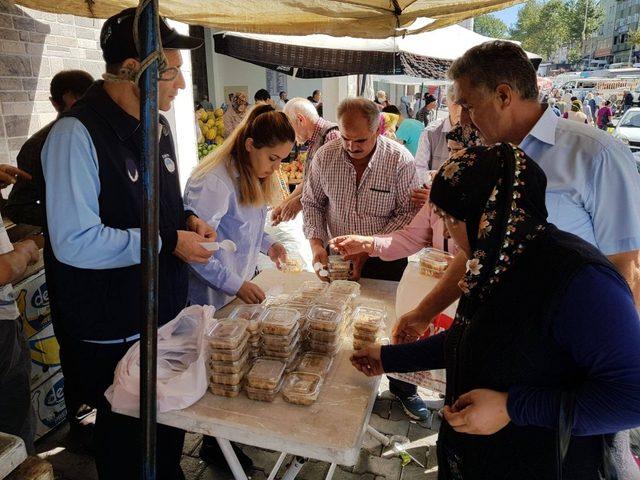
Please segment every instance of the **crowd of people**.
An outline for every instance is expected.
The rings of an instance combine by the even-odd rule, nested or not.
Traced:
[[[264,231],[266,221],[286,222],[301,214],[304,234],[310,243],[314,263],[326,264],[331,248],[353,261],[352,279],[368,278],[400,281],[408,256],[428,245],[456,255],[436,287],[394,325],[392,346],[373,345],[352,354],[353,366],[367,375],[446,368],[447,380],[444,414],[438,445],[439,479],[569,479],[638,478],[638,468],[631,459],[628,430],[640,425],[640,323],[636,307],[640,302],[640,181],[630,149],[607,134],[583,124],[580,110],[566,120],[559,118],[552,101],[540,104],[536,73],[522,48],[511,42],[492,41],[470,49],[449,69],[448,115],[439,121],[429,117],[436,99],[420,93],[397,109],[379,91],[375,101],[349,97],[338,104],[335,124],[322,118],[320,91],[305,99],[279,95],[281,110],[260,90],[250,108],[245,94],[232,94],[225,116],[229,137],[195,169],[181,195],[173,136],[162,115],[159,139],[160,185],[158,322],[165,325],[187,304],[210,304],[219,309],[236,297],[247,303],[262,303],[266,293],[252,281],[261,251],[278,267],[288,258],[285,248]],[[93,450],[100,480],[140,478],[140,420],[113,412],[104,395],[119,360],[139,337],[141,210],[139,87],[131,81],[141,66],[133,38],[134,9],[127,9],[104,22],[100,43],[107,66],[105,80],[94,82],[75,71],[65,75],[63,85],[51,89],[61,116],[33,139],[24,154],[32,174],[7,166],[0,167],[0,180],[15,184],[17,175],[35,183],[30,204],[45,231],[44,257],[53,323],[59,343],[66,393],[73,398],[73,411],[87,404],[97,409]],[[32,434],[29,430],[28,357],[10,284],[38,255],[31,241],[12,246],[0,227],[0,328],[2,390],[15,393],[0,398],[0,430],[21,435],[32,452]],[[158,86],[158,105],[165,112],[184,85],[181,50],[199,48],[201,40],[178,34],[161,19],[160,36],[167,62]],[[184,479],[180,464],[185,432],[159,424],[156,444],[159,479]],[[304,180],[285,202],[277,200],[277,172],[296,142],[309,146]],[[410,417],[423,420],[430,414],[412,384],[390,379],[390,389]],[[451,329],[421,341],[431,321],[458,298],[460,302]],[[216,442],[207,436],[200,452],[206,461],[225,463]],[[232,240],[238,248],[234,256],[223,250],[211,252],[201,244],[215,240]],[[249,467],[252,461],[237,449],[241,464]]]

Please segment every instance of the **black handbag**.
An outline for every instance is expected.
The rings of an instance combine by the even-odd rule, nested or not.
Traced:
[[[563,480],[562,467],[571,441],[575,407],[575,391],[568,391],[562,393],[560,401],[559,419],[557,433],[557,480]],[[619,480],[619,476],[617,470],[612,449],[613,435],[602,435],[603,469],[600,476],[604,480]]]

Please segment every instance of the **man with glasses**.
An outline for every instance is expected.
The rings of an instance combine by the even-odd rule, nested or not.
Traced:
[[[141,168],[142,130],[140,123],[140,90],[135,81],[141,66],[133,36],[135,9],[127,9],[107,20],[103,26],[100,41],[107,67],[105,80],[94,83],[81,100],[55,123],[43,147],[42,166],[45,184],[45,261],[54,328],[60,339],[60,353],[64,375],[82,387],[83,400],[97,408],[94,444],[96,464],[100,480],[140,478],[141,424],[137,419],[113,413],[103,393],[112,382],[117,363],[139,337],[142,279],[140,266],[142,190]],[[160,116],[158,145],[160,212],[159,296],[158,323],[162,325],[174,318],[186,303],[188,283],[188,262],[207,263],[211,253],[199,245],[215,237],[214,230],[184,207],[181,196],[174,144],[167,120]],[[180,50],[200,47],[202,40],[180,35],[161,18],[160,38],[168,64],[161,71],[158,87],[159,110],[168,111],[179,90],[185,88]],[[184,431],[158,425],[157,445],[158,479],[181,479],[180,459],[184,437]]]
[[[380,115],[375,102],[362,98],[349,98],[340,103],[337,110],[340,138],[327,143],[318,150],[314,157],[302,195],[304,234],[310,241],[314,263],[328,264],[328,254],[326,248],[329,239],[339,236],[352,234],[369,236],[376,234],[389,233],[402,228],[410,222],[418,211],[411,201],[411,195],[418,183],[413,157],[402,145],[379,134]],[[407,265],[407,258],[389,262],[363,254],[349,256],[353,263],[352,279],[366,278],[399,281]],[[405,411],[412,419],[425,420],[428,416],[428,409],[418,395],[415,386],[390,378],[390,391],[400,400]]]

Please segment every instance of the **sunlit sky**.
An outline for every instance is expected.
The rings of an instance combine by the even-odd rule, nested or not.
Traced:
[[[524,4],[520,4],[513,6],[503,10],[492,13],[501,20],[509,27],[516,23],[518,11],[522,8]]]

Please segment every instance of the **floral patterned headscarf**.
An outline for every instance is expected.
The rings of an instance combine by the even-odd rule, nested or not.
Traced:
[[[458,122],[446,135],[448,146],[451,153],[457,152],[461,149],[476,146],[481,146],[482,142],[478,131],[473,127],[469,125],[462,125]]]
[[[471,256],[467,263],[467,271],[460,285],[467,299],[483,300],[500,280],[516,259],[526,248],[528,243],[545,230],[547,214],[545,203],[546,177],[540,167],[521,150],[511,144],[497,144],[490,147],[474,147],[457,152],[440,168],[432,184],[430,199],[437,214],[465,222],[471,250]]]

